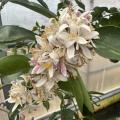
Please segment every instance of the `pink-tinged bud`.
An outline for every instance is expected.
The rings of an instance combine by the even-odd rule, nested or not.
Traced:
[[[36,74],[40,67],[40,65],[38,64],[36,64],[31,73],[32,74]]]
[[[19,120],[25,120],[25,116],[23,112],[20,112],[19,115]]]
[[[37,60],[31,60],[31,62],[29,62],[33,65],[36,65],[37,64]]]
[[[78,12],[77,10],[76,15],[78,18],[81,14],[81,12],[79,11]]]
[[[61,66],[60,70],[61,68],[61,72],[63,76],[67,76],[67,71],[66,66],[62,58],[60,62],[60,68]]]
[[[89,22],[93,21],[92,20],[92,16],[90,11],[86,12],[85,12],[80,16],[84,18]]]

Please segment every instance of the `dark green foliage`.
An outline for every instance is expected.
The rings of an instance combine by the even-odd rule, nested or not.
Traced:
[[[75,0],[75,1],[81,9],[83,11],[85,11],[85,5],[81,2],[79,0]]]
[[[32,31],[28,30],[27,29],[12,25],[8,25],[0,27],[0,44],[8,43],[17,42],[18,42],[30,39],[31,40],[35,40],[35,35]]]
[[[111,26],[104,26],[106,27],[102,27],[98,29],[98,31],[100,34],[100,40],[95,40],[96,48],[97,49],[95,49],[98,54],[106,58],[116,60],[120,60],[120,29],[119,27]]]
[[[13,55],[9,56],[0,58],[0,74],[3,76],[13,74],[19,72],[24,72],[22,73],[28,72],[29,68],[30,70],[29,59],[28,58],[22,55]]]
[[[45,0],[37,0],[41,5],[47,9],[49,9],[47,5],[44,1]]]
[[[120,12],[117,8],[113,7],[109,9],[106,7],[95,7],[92,13],[93,17],[93,23],[95,24],[93,24],[95,28],[98,28],[102,26],[109,26],[107,25],[119,26],[120,28]]]
[[[28,0],[9,0],[10,2],[21,5],[32,10],[45,16],[49,18],[56,18],[56,15],[52,12],[41,5],[37,3],[33,2],[29,2]]]

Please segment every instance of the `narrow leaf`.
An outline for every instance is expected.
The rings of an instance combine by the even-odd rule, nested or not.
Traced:
[[[43,101],[43,104],[44,106],[47,110],[48,111],[50,107],[49,101]]]
[[[79,0],[75,0],[75,1],[78,5],[78,6],[84,10],[85,10],[85,5],[81,2]]]
[[[93,110],[93,106],[91,102],[90,97],[86,88],[84,84],[82,79],[81,78],[80,74],[78,72],[77,76],[78,74],[77,79],[79,83],[77,84],[81,85],[82,93],[83,91],[84,100],[84,104],[92,114]]]
[[[41,5],[47,9],[49,9],[47,5],[44,1],[45,0],[37,0]]]
[[[39,4],[38,4],[34,2],[30,2],[27,0],[9,0],[10,2],[21,5],[32,10],[45,16],[49,18],[56,18],[56,14],[55,14],[49,10]]]

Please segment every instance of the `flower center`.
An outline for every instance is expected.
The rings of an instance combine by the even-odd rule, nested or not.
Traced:
[[[77,38],[77,34],[75,33],[70,33],[68,37],[69,37],[70,40],[73,40]]]

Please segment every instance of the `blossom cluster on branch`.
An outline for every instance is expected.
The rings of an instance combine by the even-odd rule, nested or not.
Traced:
[[[73,74],[73,68],[77,68],[82,66],[90,60],[91,60],[93,55],[94,55],[94,39],[98,39],[100,34],[96,31],[95,31],[91,23],[92,21],[92,17],[91,12],[86,12],[82,13],[78,10],[76,10],[71,7],[67,7],[65,8],[60,10],[59,13],[60,16],[56,19],[54,18],[50,19],[50,21],[48,25],[44,28],[44,32],[40,36],[36,36],[36,43],[35,47],[30,49],[32,56],[30,63],[33,68],[32,69],[30,74],[22,76],[22,81],[16,81],[12,83],[12,86],[10,92],[10,96],[8,100],[8,102],[13,103],[15,103],[14,110],[20,105],[22,106],[26,104],[31,104],[36,101],[39,103],[38,101],[43,101],[48,99],[55,95],[54,91],[58,88],[57,83],[60,81],[67,81],[69,77],[70,74]]]

